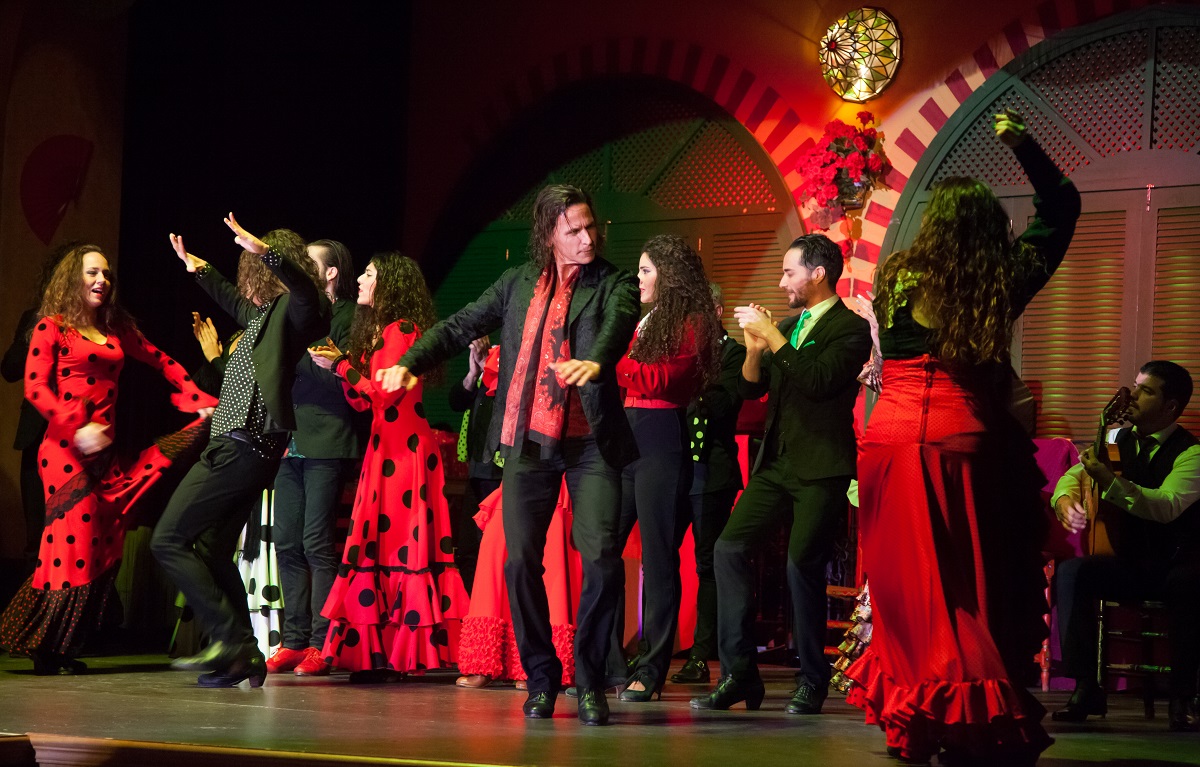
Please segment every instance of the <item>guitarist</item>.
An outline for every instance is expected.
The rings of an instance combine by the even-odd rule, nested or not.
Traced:
[[[1057,518],[1069,532],[1080,532],[1087,526],[1087,514],[1079,500],[1081,472],[1086,472],[1099,485],[1101,501],[1116,509],[1120,534],[1113,539],[1115,554],[1066,560],[1058,569],[1055,584],[1066,673],[1077,681],[1075,691],[1066,706],[1052,715],[1055,721],[1079,722],[1107,712],[1105,693],[1097,681],[1096,632],[1097,599],[1135,600],[1162,599],[1167,606],[1171,673],[1168,725],[1172,731],[1200,729],[1197,713],[1197,674],[1200,667],[1200,441],[1176,423],[1191,397],[1193,385],[1188,371],[1170,361],[1152,361],[1143,365],[1135,381],[1128,418],[1132,426],[1119,430],[1115,439],[1123,465],[1123,476],[1116,476],[1109,465],[1089,448],[1081,456],[1081,464],[1072,468],[1057,484],[1052,502]]]

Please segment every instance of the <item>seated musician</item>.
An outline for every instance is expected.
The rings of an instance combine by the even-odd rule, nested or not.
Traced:
[[[1105,693],[1097,682],[1096,613],[1098,600],[1163,600],[1167,606],[1170,665],[1169,728],[1174,731],[1197,729],[1197,677],[1200,655],[1200,445],[1197,438],[1176,423],[1191,397],[1193,380],[1184,368],[1170,361],[1153,361],[1143,365],[1136,379],[1127,420],[1133,425],[1119,430],[1114,438],[1121,458],[1121,477],[1090,448],[1081,455],[1081,464],[1072,468],[1057,485],[1051,501],[1058,519],[1069,532],[1080,532],[1089,524],[1086,511],[1080,502],[1080,482],[1085,471],[1097,483],[1115,553],[1068,560],[1058,568],[1055,587],[1066,674],[1076,680],[1076,688],[1067,705],[1052,715],[1055,721],[1081,722],[1091,715],[1104,715],[1107,708]]]

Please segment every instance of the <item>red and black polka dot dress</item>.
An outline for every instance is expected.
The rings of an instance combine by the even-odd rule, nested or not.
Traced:
[[[336,667],[352,671],[383,670],[414,672],[448,665],[456,660],[460,623],[468,608],[468,598],[453,560],[453,548],[439,452],[421,403],[422,387],[385,394],[373,381],[375,371],[394,365],[421,335],[412,322],[400,321],[385,327],[381,344],[371,357],[371,378],[362,375],[344,359],[337,366],[349,401],[356,409],[372,411],[372,427],[356,497],[343,560],[323,613],[331,622],[322,655]]]
[[[201,420],[129,459],[118,460],[112,447],[85,457],[74,446],[75,431],[90,422],[111,426],[114,421],[118,379],[126,354],[158,370],[180,393],[172,396],[176,406],[187,413],[215,405],[217,400],[198,389],[184,369],[136,332],[110,333],[103,343],[93,342],[61,324],[59,317],[41,319],[32,334],[26,366],[25,396],[49,422],[37,459],[46,497],[46,524],[35,571],[0,618],[0,645],[20,655],[36,652],[70,654],[81,646],[85,633],[99,621],[122,554],[129,509],[171,463],[182,448],[203,442],[208,432]]]

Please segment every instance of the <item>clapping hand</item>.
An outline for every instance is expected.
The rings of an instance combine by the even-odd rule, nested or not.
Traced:
[[[752,303],[746,306],[735,307],[734,316],[743,330],[745,345],[749,351],[761,352],[769,348],[768,337],[772,331],[777,332],[771,311],[762,306]]]
[[[375,380],[381,387],[385,393],[391,393],[403,388],[410,391],[417,385],[419,379],[411,373],[407,367],[396,365],[391,367],[378,370],[375,375]]]
[[[1007,108],[1003,113],[994,115],[996,135],[1009,148],[1015,147],[1025,140],[1027,129],[1023,118],[1019,113]]]
[[[206,360],[211,361],[222,355],[223,347],[219,339],[211,318],[201,319],[198,312],[192,312],[194,335],[201,347]]]
[[[265,254],[269,248],[265,242],[245,230],[236,220],[233,213],[231,211],[224,220],[226,224],[235,234],[235,242],[244,249],[257,255]]]
[[[331,338],[327,338],[325,344],[319,344],[309,347],[308,351],[314,363],[320,367],[327,369],[331,369],[335,361],[344,355]]]

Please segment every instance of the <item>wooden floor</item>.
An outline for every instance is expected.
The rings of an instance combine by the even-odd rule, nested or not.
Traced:
[[[793,685],[788,669],[765,669],[769,693],[762,711],[696,712],[687,703],[702,687],[668,686],[661,702],[635,704],[612,701],[612,727],[580,727],[575,716],[574,701],[560,695],[557,714],[551,721],[525,721],[519,711],[525,695],[510,688],[467,690],[453,687],[454,674],[438,673],[400,683],[376,686],[350,686],[345,675],[318,678],[272,675],[263,689],[197,689],[194,674],[169,670],[166,656],[87,658],[92,673],[74,677],[35,677],[24,659],[0,658],[0,734],[30,735],[41,765],[82,763],[191,765],[251,763],[297,763],[310,754],[313,762],[435,764],[605,766],[617,764],[731,767],[743,764],[782,765],[895,765],[885,754],[881,731],[863,724],[861,714],[834,696],[821,717],[786,716],[781,710]],[[1156,720],[1143,719],[1140,698],[1114,695],[1107,719],[1086,725],[1047,724],[1056,740],[1040,765],[1200,765],[1200,734],[1168,733],[1163,702]],[[90,756],[73,761],[60,755],[75,744],[113,751],[125,740],[142,744],[154,754],[140,759]],[[1063,705],[1065,693],[1041,696],[1048,709]],[[0,750],[0,765],[31,763],[5,760],[3,754],[20,752],[16,747]],[[82,742],[48,736],[73,736]]]

